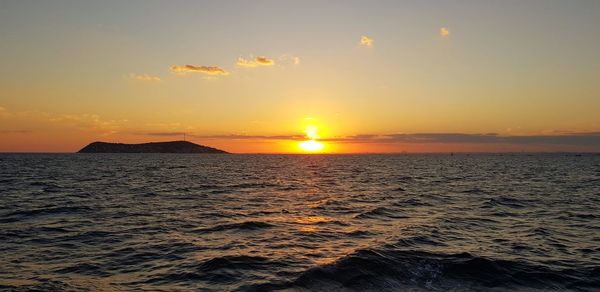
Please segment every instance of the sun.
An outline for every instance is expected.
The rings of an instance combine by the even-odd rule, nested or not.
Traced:
[[[304,152],[313,153],[319,152],[323,150],[325,146],[324,143],[317,141],[319,137],[318,132],[318,127],[314,125],[308,125],[305,129],[306,136],[307,140],[303,141],[298,144],[300,149]]]
[[[307,137],[312,140],[318,139],[319,137],[317,133],[318,131],[318,127],[313,125],[308,125],[310,126],[307,126],[304,132],[305,132]]]
[[[306,152],[318,152],[324,149],[324,144],[320,142],[313,140],[308,140],[306,141],[301,141],[299,145],[302,150]]]

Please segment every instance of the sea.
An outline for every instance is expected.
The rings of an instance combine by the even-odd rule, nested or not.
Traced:
[[[0,290],[9,291],[424,291],[600,291],[600,154],[513,154],[286,155],[198,154],[0,154]]]

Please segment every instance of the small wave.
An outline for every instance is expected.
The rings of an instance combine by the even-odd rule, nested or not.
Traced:
[[[475,187],[476,188],[467,189],[462,191],[462,193],[473,194],[485,194],[489,193],[489,192],[479,188]]]
[[[234,230],[240,230],[244,231],[257,230],[274,227],[274,225],[265,222],[257,221],[243,221],[245,222],[217,225],[212,227],[197,229],[196,228],[195,232],[200,233],[205,233],[225,231]]]
[[[369,237],[374,235],[374,233],[372,232],[361,230],[353,230],[355,231],[351,231],[343,233],[341,233],[345,236],[346,236],[354,238],[364,238]]]
[[[55,270],[55,272],[63,274],[67,274],[69,273],[85,275],[104,277],[112,275],[104,270],[99,266],[94,264],[86,263],[81,263],[75,265],[62,268]]]
[[[433,204],[429,203],[417,198],[409,198],[404,200],[398,201],[393,203],[394,206],[405,207],[416,207],[433,206]]]
[[[396,248],[403,248],[417,246],[422,246],[426,245],[435,246],[446,246],[446,244],[437,240],[432,236],[420,235],[421,236],[417,236],[406,238],[400,239],[397,243],[393,245]]]
[[[89,286],[88,289],[83,289],[75,287],[63,282],[54,280],[42,279],[29,279],[26,284],[21,283],[9,284],[7,285],[0,283],[0,290],[5,291],[90,291]]]
[[[236,189],[257,188],[261,188],[278,187],[279,185],[271,183],[262,182],[260,183],[244,183],[228,185],[225,187],[230,188]]]
[[[382,207],[378,207],[373,209],[359,214],[354,217],[354,218],[361,219],[378,219],[382,217],[392,218],[395,219],[404,218],[408,218],[407,216],[399,214],[393,210],[388,209],[390,208]]]
[[[241,256],[225,256],[221,257],[213,258],[202,263],[198,265],[198,269],[205,272],[208,272],[220,269],[254,269],[259,268],[263,266],[269,262],[268,258],[255,256],[239,255]]]
[[[489,201],[485,202],[483,207],[490,208],[488,207],[503,206],[513,208],[524,208],[528,205],[525,201],[514,198],[513,198],[501,196],[500,197],[494,198],[489,199]]]
[[[178,266],[177,268],[170,272],[155,276],[145,281],[146,284],[152,283],[155,284],[160,283],[164,284],[171,283],[176,283],[180,284],[187,281],[197,282],[198,281],[206,281],[213,284],[218,283],[228,284],[238,282],[241,275],[238,271],[253,271],[264,269],[271,263],[267,258],[263,257],[243,255],[238,256],[225,256],[213,258],[200,263],[192,263]]]
[[[168,169],[184,169],[188,168],[188,166],[182,165],[176,165],[174,166],[170,166],[166,168]]]
[[[30,218],[36,216],[46,215],[63,214],[73,214],[77,213],[88,212],[92,210],[91,208],[84,206],[68,206],[63,207],[57,207],[43,208],[27,210],[22,210],[11,212],[2,216],[6,218],[0,219],[0,223],[5,221],[10,222],[19,221],[19,219],[25,219]]]

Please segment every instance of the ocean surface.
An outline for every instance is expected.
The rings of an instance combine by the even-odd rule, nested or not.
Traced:
[[[139,291],[232,290],[255,291],[275,290],[298,291],[454,291],[555,290],[600,291],[600,154],[420,155],[236,155],[176,154],[0,154],[0,290],[34,291]]]

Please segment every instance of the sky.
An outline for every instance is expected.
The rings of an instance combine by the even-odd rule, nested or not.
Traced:
[[[1,0],[0,11],[0,152],[74,152],[93,141],[135,143],[184,139],[236,153],[286,153],[323,152],[328,153],[439,152],[600,151],[600,0],[586,0],[360,1],[163,1],[141,0],[119,1],[43,1]]]

